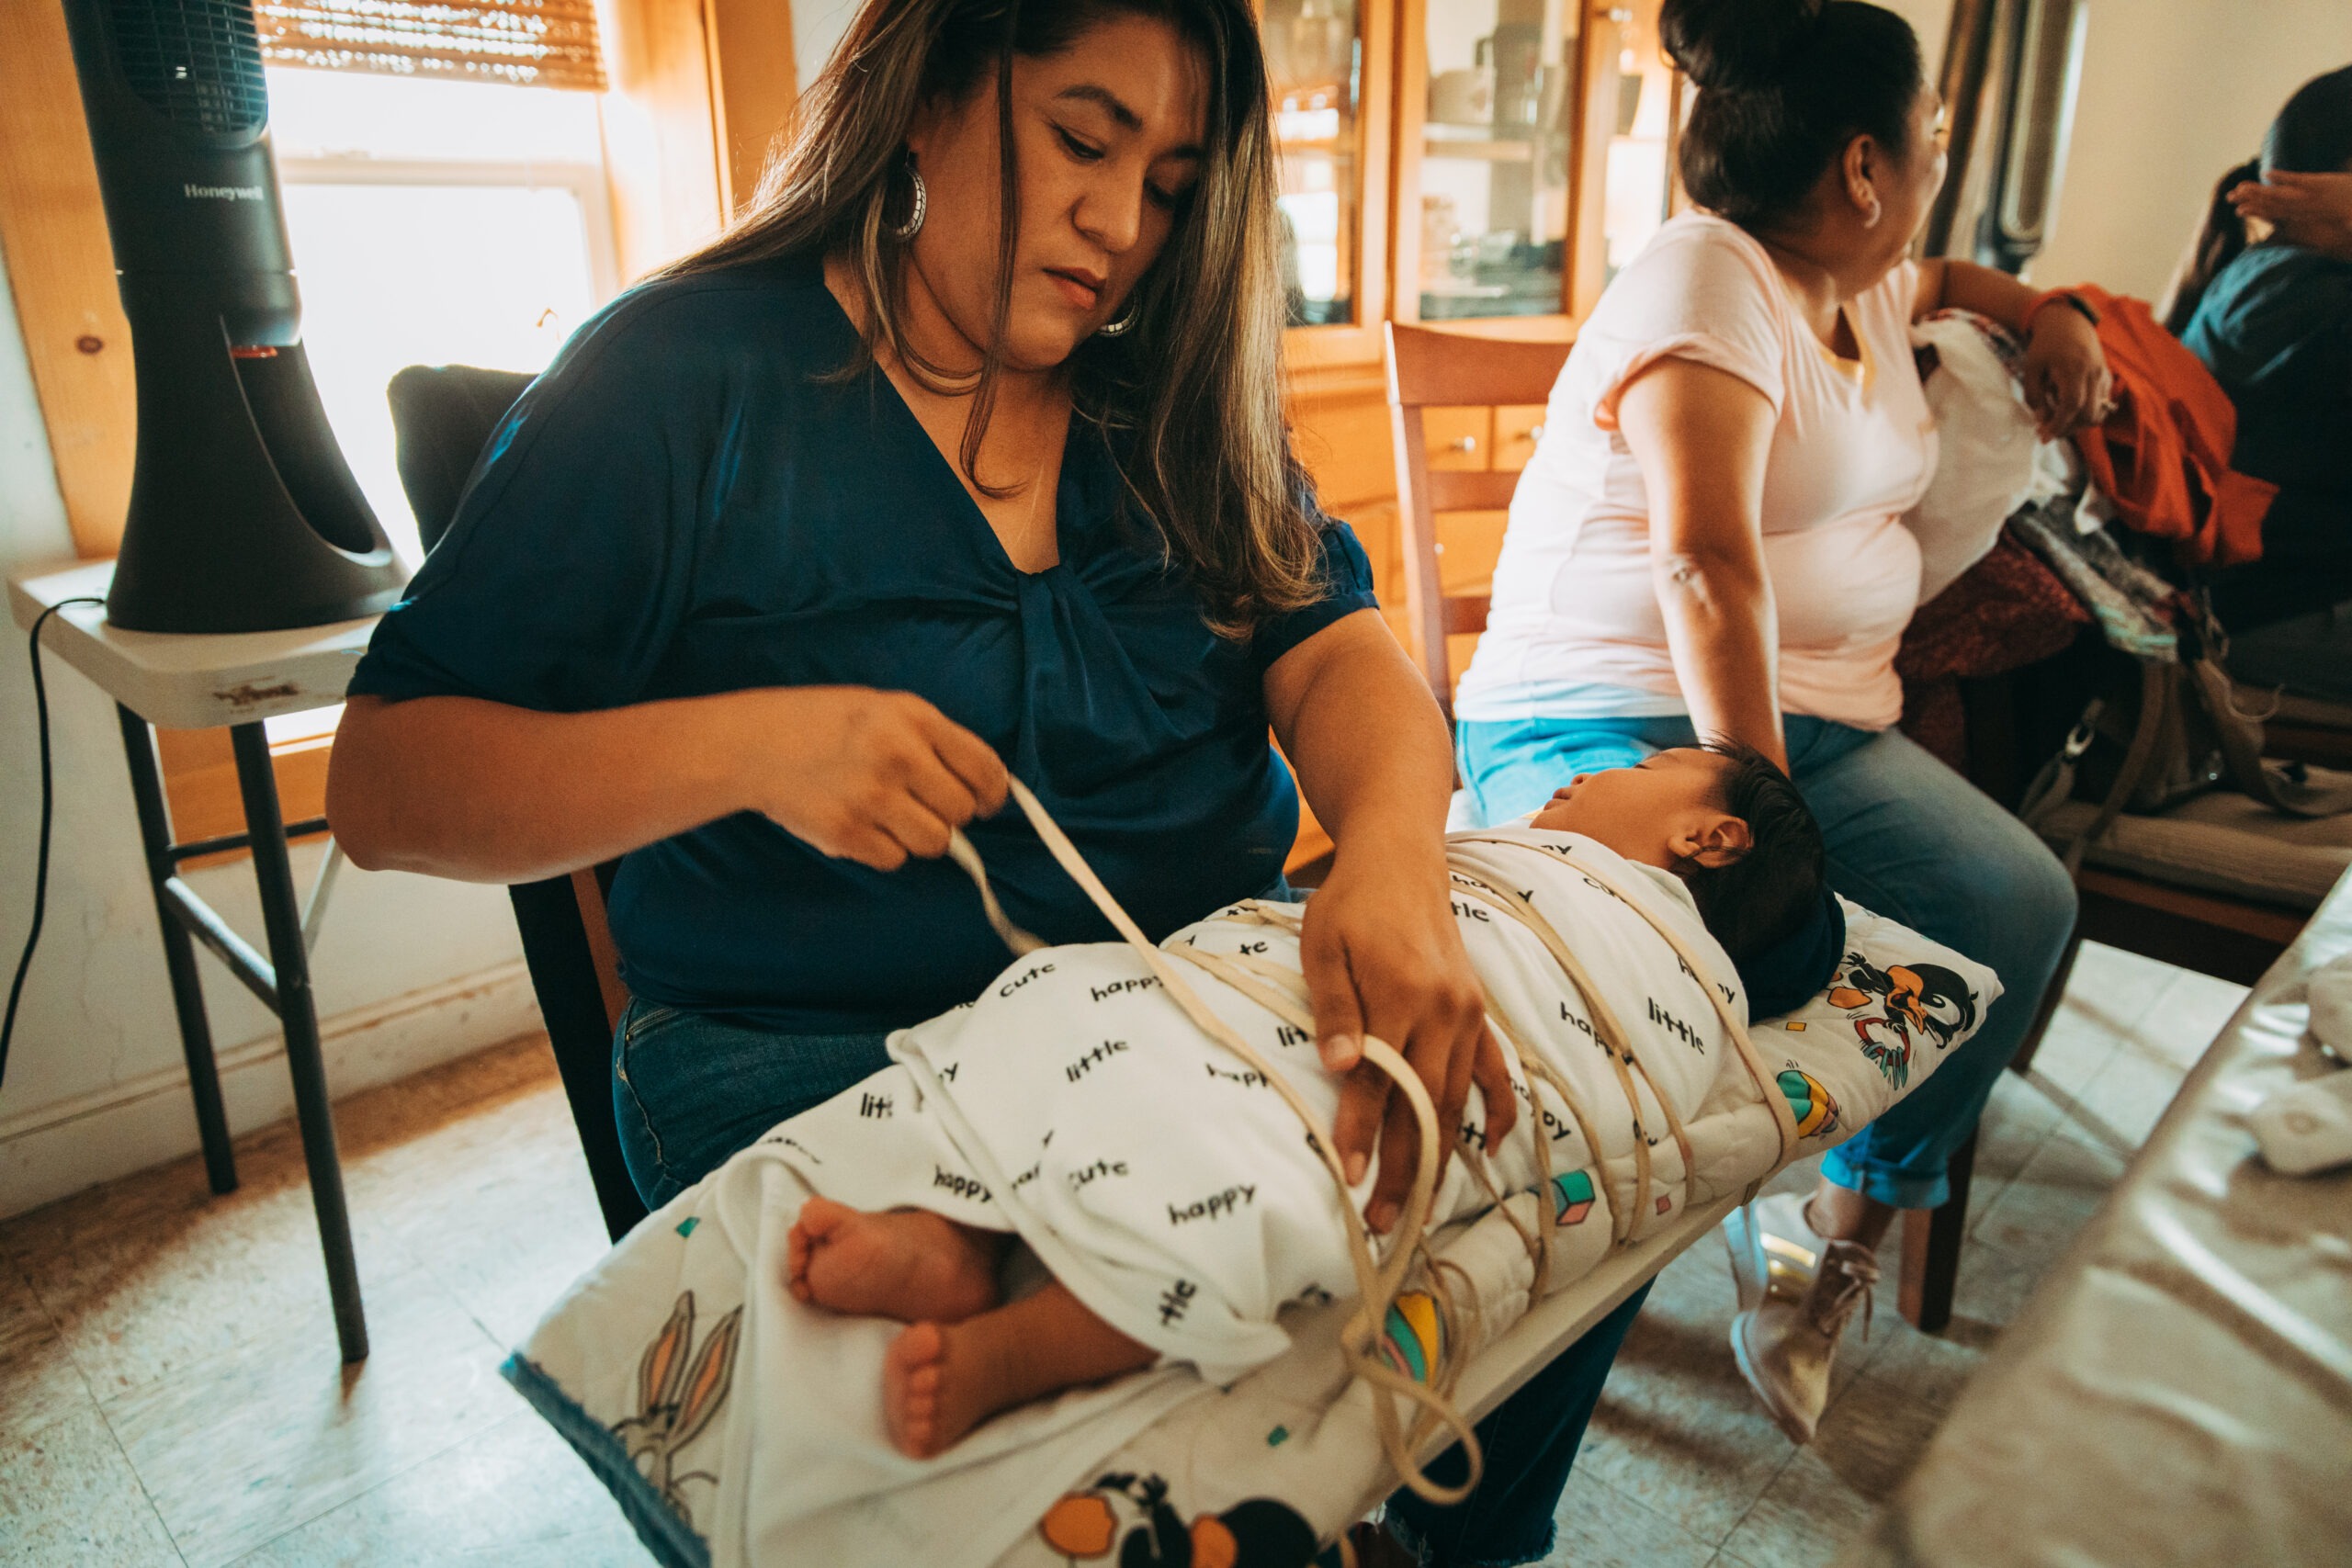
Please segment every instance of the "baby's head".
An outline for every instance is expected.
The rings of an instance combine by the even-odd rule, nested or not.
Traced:
[[[1793,936],[1823,903],[1826,852],[1819,827],[1788,776],[1761,754],[1748,748],[1722,744],[1659,751],[1636,766],[1577,775],[1532,821],[1536,828],[1583,834],[1626,858],[1672,871],[1684,880],[1709,931],[1736,963],[1763,953]]]

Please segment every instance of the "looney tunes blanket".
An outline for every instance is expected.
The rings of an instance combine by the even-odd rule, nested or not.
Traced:
[[[1195,1028],[1134,950],[1109,943],[1044,950],[1015,962],[978,1000],[893,1037],[891,1069],[776,1128],[641,1224],[560,1302],[508,1365],[508,1374],[597,1470],[665,1562],[986,1565],[1104,1558],[1141,1529],[1152,1561],[1300,1564],[1345,1527],[1385,1466],[1371,1401],[1338,1348],[1352,1285],[1342,1239],[1369,1187],[1342,1196],[1265,1075]],[[1882,1112],[1973,1032],[2000,988],[1984,968],[1849,904],[1849,953],[1832,987],[1798,1014],[1747,1029],[1737,980],[1678,880],[1574,835],[1510,829],[1453,842],[1458,918],[1498,1024],[1515,1048],[1520,1130],[1488,1148],[1475,1108],[1435,1201],[1430,1254],[1456,1281],[1444,1312],[1423,1279],[1389,1308],[1381,1353],[1397,1371],[1427,1382],[1476,1356],[1547,1290],[1570,1289],[1611,1253],[1759,1181],[1786,1158],[1827,1147]],[[893,1450],[880,1414],[883,1352],[900,1325],[803,1307],[783,1289],[786,1232],[812,1192],[865,1210],[912,1205],[1020,1236],[1027,1268],[1048,1269],[1101,1317],[1164,1355],[1158,1370],[1004,1415],[929,1461]],[[1337,1090],[1296,1022],[1297,932],[1279,907],[1237,906],[1175,934],[1161,948],[1193,950],[1193,989],[1327,1124]],[[1574,953],[1558,953],[1511,908],[1543,910]],[[1173,1530],[1197,1544],[1177,1560],[1158,1544]],[[1524,1238],[1540,1226],[1548,1256],[1532,1258]]]

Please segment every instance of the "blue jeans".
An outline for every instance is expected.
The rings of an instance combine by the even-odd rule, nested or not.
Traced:
[[[1487,1465],[1478,1487],[1458,1505],[1441,1508],[1401,1488],[1387,1499],[1384,1518],[1388,1530],[1423,1562],[1454,1568],[1494,1568],[1536,1562],[1549,1554],[1556,1532],[1555,1515],[1572,1464],[1611,1365],[1652,1286],[1647,1282],[1476,1427]],[[1466,1456],[1457,1444],[1429,1466],[1428,1475],[1443,1485],[1458,1485],[1466,1474]]]
[[[1792,775],[1825,833],[1830,883],[1841,894],[1994,968],[2005,988],[1981,1029],[1911,1095],[1824,1158],[1823,1174],[1834,1183],[1899,1209],[1939,1207],[1950,1197],[1946,1168],[1973,1129],[1999,1074],[2024,1042],[2075,926],[2077,900],[2064,869],[2036,835],[1948,767],[1897,731],[1871,732],[1802,715],[1785,719]],[[1535,809],[1575,774],[1634,764],[1656,750],[1695,743],[1687,716],[1645,718],[1464,722],[1457,727],[1458,765],[1487,822],[1505,822]]]
[[[620,1141],[632,1182],[649,1207],[656,1210],[780,1122],[815,1106],[889,1066],[885,1034],[787,1035],[722,1021],[704,1014],[631,1000],[616,1029],[613,1092]]]
[[[849,1088],[888,1064],[884,1034],[790,1035],[760,1031],[690,1011],[631,1001],[615,1032],[614,1099],[623,1152],[634,1184],[650,1208],[658,1208],[774,1126]],[[1646,1287],[1478,1425],[1487,1469],[1478,1492],[1453,1509],[1434,1509],[1404,1491],[1390,1500],[1390,1528],[1437,1547],[1441,1563],[1519,1563],[1540,1559],[1551,1546],[1554,1511],[1606,1376]],[[1457,1449],[1442,1457],[1432,1473],[1459,1480],[1463,1457]]]

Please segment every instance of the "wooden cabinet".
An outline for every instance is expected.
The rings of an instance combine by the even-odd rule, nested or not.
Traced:
[[[1565,339],[1673,207],[1672,141],[1685,106],[1681,84],[1657,48],[1658,0],[1262,0],[1261,16],[1283,155],[1285,263],[1295,325],[1286,343],[1292,413],[1299,455],[1317,481],[1326,508],[1353,525],[1372,558],[1385,608],[1401,627],[1403,579],[1380,333],[1382,321],[1418,321],[1478,334]],[[1533,454],[1543,408],[1430,410],[1425,419],[1431,468],[1518,471]],[[1442,575],[1451,590],[1490,578],[1501,535],[1501,513],[1447,519]]]

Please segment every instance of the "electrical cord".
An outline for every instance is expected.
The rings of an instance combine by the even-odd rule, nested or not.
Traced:
[[[38,724],[40,796],[36,870],[31,922],[0,1022],[0,1083],[4,1083],[7,1059],[21,996],[42,929],[45,915],[46,889],[51,856],[53,806],[53,782],[50,722],[40,651],[40,635],[50,618],[70,604],[103,604],[105,600],[90,595],[61,600],[43,610],[34,622],[29,637],[29,659]]]

